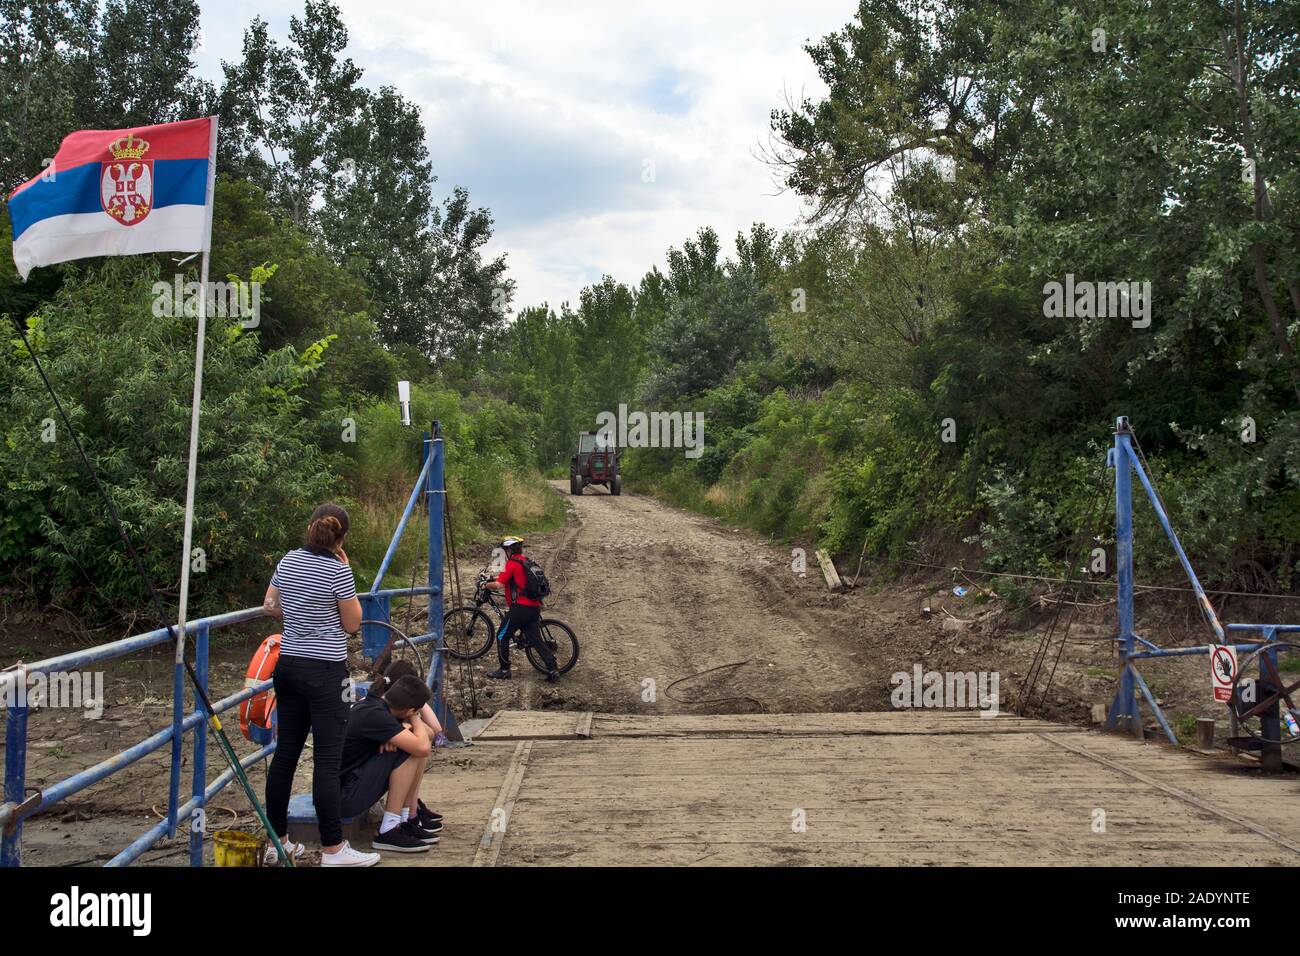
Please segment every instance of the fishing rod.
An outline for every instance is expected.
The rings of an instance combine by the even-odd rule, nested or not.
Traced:
[[[221,751],[272,842],[283,866],[294,867],[293,862],[271,825],[262,806],[255,793],[240,760],[227,736],[208,695],[191,662],[183,658],[181,640],[168,618],[160,597],[139,555],[131,541],[112,501],[101,482],[96,468],[88,456],[68,415],[28,338],[22,320],[11,314],[11,319],[23,342],[73,441],[74,445],[100,496],[135,568],[148,592],[151,606],[173,645],[181,651],[181,659],[196,696],[207,715],[207,724],[214,731]]]

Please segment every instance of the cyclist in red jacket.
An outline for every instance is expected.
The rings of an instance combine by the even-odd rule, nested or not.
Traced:
[[[511,679],[510,639],[517,631],[522,633],[523,645],[534,648],[541,657],[548,670],[547,680],[551,683],[558,681],[559,674],[555,658],[542,640],[539,625],[542,603],[540,597],[530,597],[526,592],[528,581],[522,538],[509,536],[501,544],[507,556],[505,567],[495,580],[486,582],[484,586],[490,590],[504,590],[509,610],[496,639],[498,653],[499,669],[485,676],[495,679]]]

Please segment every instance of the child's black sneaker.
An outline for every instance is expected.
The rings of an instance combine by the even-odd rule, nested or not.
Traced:
[[[401,824],[401,828],[406,830],[408,834],[426,846],[435,844],[439,842],[439,838],[438,833],[442,827],[439,824],[439,830],[428,830],[422,827],[422,825],[412,820],[409,820]]]
[[[419,818],[419,822],[427,828],[436,823],[441,824],[443,820],[443,815],[429,809],[422,800],[417,800],[417,814]]]
[[[436,834],[442,832],[443,828],[443,824],[441,820],[433,820],[427,821],[417,818],[411,818],[408,822],[427,834]]]
[[[383,833],[377,833],[372,842],[372,849],[380,851],[410,853],[424,852],[428,850],[428,845],[410,829],[409,824],[400,824]]]

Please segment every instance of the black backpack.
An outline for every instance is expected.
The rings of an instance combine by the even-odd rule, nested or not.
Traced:
[[[550,594],[551,588],[544,572],[541,566],[529,559],[522,557],[513,557],[509,560],[516,560],[523,569],[525,577],[525,584],[522,595],[532,600],[541,601]]]

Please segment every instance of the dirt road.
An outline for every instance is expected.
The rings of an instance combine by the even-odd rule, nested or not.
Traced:
[[[872,709],[887,705],[888,688],[872,661],[872,644],[887,638],[903,624],[866,616],[839,597],[828,594],[812,556],[803,576],[792,570],[793,552],[759,542],[752,536],[640,495],[611,496],[598,489],[570,498],[565,481],[553,483],[573,507],[570,522],[562,531],[530,541],[529,554],[543,565],[554,588],[547,613],[573,625],[582,647],[580,664],[553,690],[525,666],[508,691],[493,686],[493,707],[557,707],[644,713],[833,710]]]
[[[578,666],[554,688],[520,660],[515,680],[506,686],[480,680],[484,671],[496,666],[491,654],[480,660],[474,680],[480,714],[507,708],[589,710],[608,713],[820,712],[891,709],[892,675],[921,666],[926,670],[1000,674],[1000,707],[1008,711],[1019,703],[1022,683],[1058,608],[995,595],[996,580],[977,585],[964,575],[927,572],[909,581],[889,578],[839,594],[829,594],[812,553],[806,554],[804,574],[795,573],[793,549],[770,544],[750,533],[641,495],[612,496],[597,488],[570,497],[565,480],[551,483],[572,509],[565,529],[529,540],[528,553],[544,565],[554,588],[546,612],[574,627],[583,648]],[[1033,715],[1087,724],[1090,706],[1108,701],[1114,693],[1114,607],[1103,596],[1073,619],[1063,648],[1059,629],[1035,688]],[[1201,659],[1183,658],[1160,663],[1147,677],[1171,715],[1207,712]],[[1139,606],[1143,630],[1168,645],[1194,643],[1199,633],[1183,607]],[[473,569],[463,572],[463,585],[472,586]],[[466,681],[452,669],[451,686]]]

